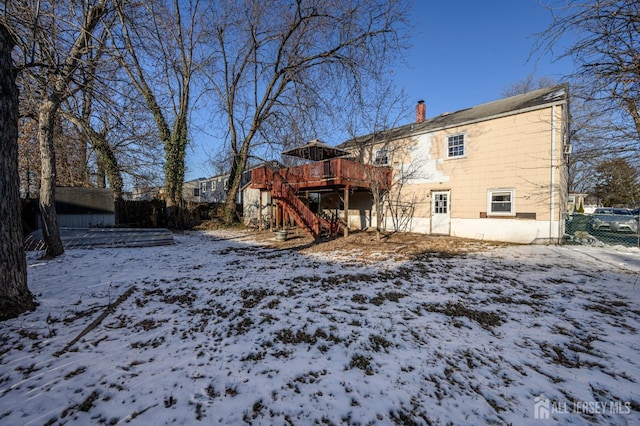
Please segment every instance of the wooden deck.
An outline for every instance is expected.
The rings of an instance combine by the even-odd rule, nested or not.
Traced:
[[[353,187],[370,189],[375,184],[381,189],[386,190],[390,188],[392,170],[388,167],[372,166],[340,158],[306,164],[301,166],[282,169],[278,172],[285,182],[297,190],[313,190],[334,189],[348,187]],[[269,189],[272,184],[272,176],[266,168],[253,169],[251,187],[258,189]]]

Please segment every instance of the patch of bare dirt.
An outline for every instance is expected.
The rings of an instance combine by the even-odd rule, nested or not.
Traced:
[[[268,230],[262,231],[252,231],[251,235],[258,241],[267,243],[271,246],[286,249],[294,249],[303,252],[312,253],[336,251],[360,251],[364,256],[373,255],[388,254],[397,257],[411,257],[429,252],[451,254],[460,254],[484,251],[490,248],[508,245],[507,243],[492,242],[446,236],[437,236],[415,233],[398,232],[381,234],[379,238],[375,231],[353,231],[346,237],[342,236],[332,239],[324,239],[316,241],[298,228],[290,228],[288,236],[286,241],[277,241],[274,232]]]
[[[209,220],[203,221],[192,229],[199,230],[211,230],[226,229],[230,229],[230,226],[225,224],[222,220],[217,218],[214,218]],[[238,225],[238,229],[242,228]]]

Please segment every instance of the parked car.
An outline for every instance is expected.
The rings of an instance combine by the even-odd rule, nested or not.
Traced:
[[[592,215],[589,225],[594,231],[605,230],[609,230],[615,232],[629,232],[638,233],[638,222],[633,214],[631,210],[622,208],[597,208]]]

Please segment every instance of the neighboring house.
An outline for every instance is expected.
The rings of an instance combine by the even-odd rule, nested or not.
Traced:
[[[226,200],[226,190],[230,176],[228,173],[206,178],[200,178],[183,183],[183,199],[188,202],[205,203],[224,203]],[[260,167],[266,164],[274,165],[280,167],[279,163],[275,162],[269,162],[256,166],[248,167],[243,173],[240,184],[240,190],[236,199],[237,204],[244,204],[244,196],[245,192],[243,189],[251,182],[251,170],[256,167]]]
[[[426,119],[424,102],[420,101],[416,109],[416,122],[403,126],[350,140],[338,146],[335,158],[306,158],[317,162],[273,172],[265,168],[254,171],[251,187],[268,192],[276,199],[276,204],[314,237],[330,225],[325,222],[316,223],[300,194],[315,191],[321,196],[319,212],[322,216],[329,209],[339,215],[344,225],[354,230],[376,226],[376,214],[372,194],[380,187],[385,195],[382,228],[393,230],[522,243],[556,243],[562,240],[568,198],[567,189],[567,158],[570,152],[568,97],[568,85],[560,85],[488,103]],[[392,176],[387,182],[387,170]]]
[[[424,107],[419,102],[416,123],[348,141],[337,147],[353,152],[365,161],[372,158],[374,163],[389,165],[395,170],[383,227],[422,233],[521,243],[559,243],[564,233],[564,216],[567,204],[567,158],[570,151],[569,130],[568,85],[560,85],[508,98],[428,119],[424,117]],[[376,216],[366,211],[371,202],[364,200],[361,207],[352,203],[349,226],[356,227],[368,221],[355,218],[361,210],[372,222]]]
[[[161,187],[151,187],[146,186],[142,187],[134,187],[129,198],[124,198],[134,201],[150,201],[154,199],[162,198],[163,193],[164,189]]]
[[[183,199],[188,202],[205,203],[221,203],[225,201],[226,197],[226,187],[229,178],[229,174],[224,174],[206,178],[200,178],[190,181],[185,182],[183,185]]]

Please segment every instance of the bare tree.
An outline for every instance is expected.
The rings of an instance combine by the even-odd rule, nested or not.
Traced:
[[[182,200],[182,187],[185,171],[185,158],[188,141],[188,119],[192,102],[191,95],[193,76],[196,70],[196,48],[199,42],[199,24],[202,14],[199,0],[165,2],[160,0],[143,3],[131,3],[123,2],[118,10],[118,14],[121,27],[119,33],[114,33],[114,45],[117,49],[117,59],[127,73],[134,87],[144,99],[154,119],[159,137],[164,145],[165,155],[165,194],[168,210],[171,215]]]
[[[5,26],[0,23],[0,198],[2,202],[0,206],[0,271],[0,320],[14,317],[25,311],[34,309],[35,305],[27,284],[27,270],[22,238],[21,206],[19,194],[18,156],[18,90],[15,83],[15,72],[11,56],[11,51],[14,45],[14,40]]]
[[[89,181],[89,159],[91,152],[95,152],[95,185],[101,188],[106,188],[107,180],[113,192],[114,202],[122,199],[123,187],[122,171],[114,147],[109,141],[109,136],[116,131],[122,132],[125,121],[131,116],[127,108],[122,108],[122,103],[126,104],[125,86],[120,83],[122,79],[118,67],[107,54],[110,48],[107,44],[108,36],[113,27],[113,22],[109,22],[95,38],[94,43],[88,46],[85,61],[80,65],[78,83],[73,86],[71,94],[62,108],[61,116],[77,129],[80,155],[84,166],[81,171],[85,176],[85,183]]]
[[[571,91],[570,97],[571,115],[570,119],[571,129],[570,141],[572,148],[571,154],[567,157],[568,177],[567,185],[570,192],[588,193],[593,190],[595,183],[596,168],[604,156],[611,154],[603,151],[603,141],[611,135],[607,136],[608,128],[605,123],[614,121],[609,112],[598,110],[596,104],[586,101]],[[558,83],[551,78],[543,77],[537,79],[531,74],[524,79],[509,85],[501,92],[504,97],[513,96],[526,93],[530,91],[557,85]]]
[[[533,74],[528,74],[525,78],[509,85],[502,90],[501,96],[505,98],[522,94],[532,91],[540,89],[552,87],[558,84],[558,82],[551,78],[547,77],[540,77],[536,79]]]
[[[41,91],[37,90],[38,84],[28,73],[22,72],[19,79],[20,87],[20,105],[19,138],[20,150],[19,163],[21,179],[21,192],[27,196],[37,197],[40,187],[40,178],[41,162],[38,135],[38,112]],[[53,144],[55,152],[56,168],[56,186],[89,186],[87,170],[87,140],[77,128],[57,114],[54,124],[54,139]],[[61,103],[60,109],[65,110],[66,101]]]
[[[388,197],[387,196],[386,205],[394,231],[407,231],[411,229],[411,224],[416,207],[420,203],[424,202],[425,194],[418,195],[413,191],[407,191],[407,186],[421,179],[428,177],[423,170],[424,160],[423,153],[416,150],[416,142],[411,138],[395,141],[396,146],[395,155],[398,163],[393,167],[393,177]]]
[[[387,210],[391,215],[395,230],[402,226],[397,222],[399,209],[403,203],[398,199],[403,184],[408,176],[400,166],[405,163],[411,141],[397,139],[395,128],[399,127],[399,122],[407,117],[409,109],[407,102],[407,95],[401,90],[397,90],[393,83],[385,79],[380,80],[374,79],[360,87],[353,94],[351,109],[359,113],[350,115],[348,130],[353,139],[346,144],[355,147],[358,158],[363,163],[372,165],[366,176],[371,193],[376,214],[376,237],[381,240],[381,233],[384,228],[384,214]]]
[[[544,32],[540,33],[535,49],[540,52],[551,52],[565,41],[565,37],[575,37],[575,41],[571,42],[567,48],[561,51],[557,58],[571,58],[578,69],[571,77],[574,95],[583,99],[586,103],[593,104],[590,108],[608,116],[612,120],[603,120],[600,135],[601,150],[605,155],[608,150],[623,151],[635,158],[640,147],[640,29],[640,3],[635,0],[595,0],[591,2],[571,0],[567,1],[550,1],[547,6],[554,18],[552,23]]]
[[[118,160],[112,147],[107,140],[107,127],[100,131],[95,130],[89,121],[70,114],[64,114],[65,118],[79,127],[89,140],[91,145],[98,155],[98,163],[109,182],[111,188],[113,192],[114,200],[118,201],[122,198],[123,186],[123,181],[121,171]],[[98,184],[99,188],[102,185]]]
[[[354,139],[347,142],[347,146],[355,150],[361,161],[372,166],[368,171],[366,177],[372,196],[373,204],[376,214],[376,228],[377,238],[381,239],[382,230],[388,229],[387,225],[389,221],[394,232],[409,230],[417,202],[423,201],[414,192],[406,191],[407,185],[425,177],[423,167],[426,153],[418,151],[415,139],[409,136],[405,125],[395,128],[387,129]]]
[[[71,121],[68,113],[66,118],[74,124],[77,130],[79,143],[78,151],[81,161],[80,172],[86,185],[89,179],[88,156],[90,140],[96,140],[95,136],[103,132],[96,132],[91,126],[95,100],[98,90],[96,86],[98,82],[104,75],[98,76],[98,67],[105,64],[103,57],[107,48],[106,41],[111,26],[109,22],[96,38],[94,43],[87,48],[86,58],[79,71],[78,83],[73,97],[69,97],[69,103],[70,107],[66,110],[74,110],[73,106],[78,105],[79,112],[74,116],[75,120]],[[95,180],[98,187],[106,188],[104,174]],[[98,158],[97,163],[100,170],[104,168],[100,158]],[[122,188],[114,189],[114,192],[121,192]]]
[[[40,172],[40,164],[39,147],[37,139],[37,124],[34,120],[23,118],[19,120],[19,129],[20,129],[18,141],[19,148],[18,159],[18,167],[20,178],[20,192],[22,197],[27,198],[36,198],[39,192]]]
[[[230,222],[235,219],[236,197],[240,187],[242,174],[253,149],[271,138],[267,128],[293,127],[290,118],[300,116],[295,110],[321,110],[331,112],[336,102],[330,97],[335,92],[329,89],[338,86],[350,88],[358,86],[363,79],[383,69],[401,48],[400,30],[406,17],[406,2],[402,0],[328,1],[304,0],[288,3],[275,0],[251,0],[242,2],[216,2],[211,4],[209,15],[211,68],[207,76],[218,106],[215,113],[224,117],[223,123],[231,156],[230,174],[225,209],[225,221]]]
[[[39,205],[42,218],[43,236],[47,245],[46,256],[53,257],[63,254],[64,250],[60,237],[55,206],[55,191],[57,175],[54,136],[60,106],[70,94],[70,86],[89,46],[92,42],[94,30],[99,26],[102,18],[107,12],[107,0],[86,1],[81,4],[71,1],[66,5],[59,2],[18,0],[3,4],[0,17],[6,25],[11,27],[18,42],[18,57],[23,61],[20,65],[36,85],[37,103],[37,136],[40,148],[41,164],[40,200]]]
[[[35,90],[38,83],[29,77],[24,71],[20,76],[19,81],[21,89],[20,96],[19,144],[20,148],[19,165],[21,180],[21,193],[29,197],[37,198],[40,188],[40,178],[41,162],[38,135],[38,107],[40,100],[39,90]],[[80,133],[77,128],[71,125],[58,114],[54,122],[54,139],[53,144],[55,152],[56,168],[56,186],[88,186],[86,147],[86,140]],[[61,105],[61,110],[65,110],[64,101]]]
[[[107,53],[109,46],[105,46],[102,52],[91,55],[84,65],[82,84],[77,85],[74,95],[64,105],[62,115],[66,121],[74,125],[85,145],[81,149],[86,150],[87,171],[92,185],[112,189],[114,200],[119,202],[123,194],[126,178],[138,182],[153,181],[153,177],[162,173],[162,161],[161,144],[157,139],[157,132],[154,128],[154,121],[144,101],[135,91],[131,94],[131,86],[118,64]]]

